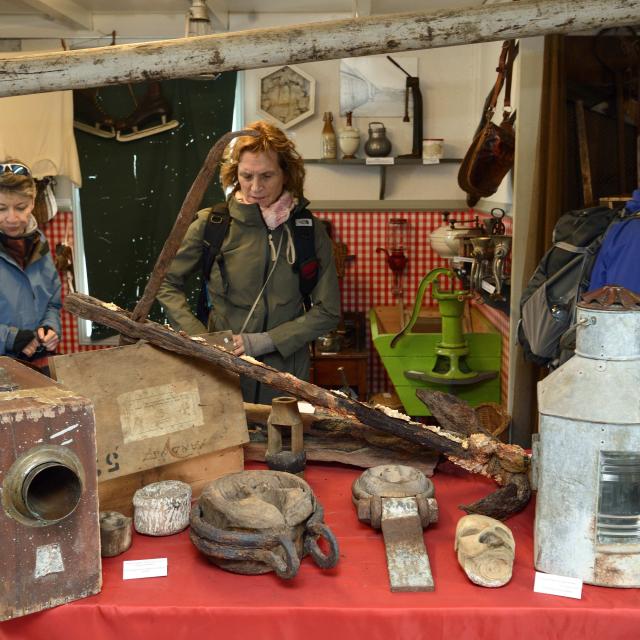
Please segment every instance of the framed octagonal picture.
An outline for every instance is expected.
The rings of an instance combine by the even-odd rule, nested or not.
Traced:
[[[314,114],[315,102],[315,79],[294,65],[286,65],[268,73],[259,79],[258,104],[258,111],[272,120],[285,129],[295,125]]]

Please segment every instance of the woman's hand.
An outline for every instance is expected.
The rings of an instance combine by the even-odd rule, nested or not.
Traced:
[[[38,338],[34,338],[22,349],[21,353],[22,353],[29,358],[33,356],[40,345],[40,342]]]
[[[49,327],[39,327],[37,331],[37,336],[40,342],[45,349],[50,352],[54,352],[59,342],[59,337],[55,331]]]
[[[233,335],[233,355],[240,356],[245,354],[245,348],[243,339],[243,335]]]

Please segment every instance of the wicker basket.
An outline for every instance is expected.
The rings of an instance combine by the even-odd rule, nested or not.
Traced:
[[[502,433],[506,431],[510,425],[511,417],[502,405],[490,402],[477,405],[474,409],[483,428],[489,432],[495,437],[499,437]]]

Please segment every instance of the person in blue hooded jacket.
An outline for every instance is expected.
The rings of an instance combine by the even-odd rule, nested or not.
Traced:
[[[47,357],[55,352],[60,336],[61,283],[53,262],[47,241],[37,227],[37,223],[32,213],[35,201],[36,185],[28,167],[19,161],[0,162],[0,354],[23,360],[47,373]]]
[[[640,216],[636,215],[640,212],[640,189],[636,189],[633,193],[631,200],[627,201],[625,206],[627,218],[610,228],[605,237],[601,248],[596,259],[591,275],[589,290],[595,290],[606,285],[615,285],[622,286],[640,295]]]

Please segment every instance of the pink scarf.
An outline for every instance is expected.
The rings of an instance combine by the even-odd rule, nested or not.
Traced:
[[[261,214],[269,230],[274,230],[288,219],[294,204],[294,200],[290,192],[284,190],[279,199],[266,208],[261,208]],[[238,201],[245,204],[247,204],[240,191],[236,191],[235,196]]]

